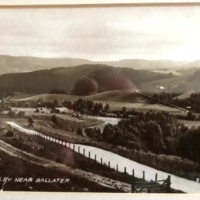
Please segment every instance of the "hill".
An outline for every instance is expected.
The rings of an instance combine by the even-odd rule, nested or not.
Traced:
[[[127,89],[138,88],[140,84],[151,82],[157,80],[173,77],[173,75],[169,74],[162,74],[145,70],[137,70],[126,68],[115,68],[111,66],[103,65],[89,64],[70,67],[63,67],[44,70],[34,71],[35,72],[16,73],[4,74],[0,76],[0,92],[16,92],[33,93],[37,94],[42,93],[48,93],[54,89],[57,90],[63,90],[67,92],[67,93],[71,93],[75,85],[80,79],[87,78],[94,79],[97,83],[99,88],[97,92],[102,92],[110,90]],[[120,87],[124,84],[124,87]],[[131,85],[132,88],[130,88],[130,83]]]
[[[37,94],[39,95],[35,95],[23,98],[12,98],[9,100],[18,101],[35,101],[35,102],[39,100],[43,100],[43,102],[54,102],[52,101],[56,100],[60,103],[64,102],[65,100],[68,101],[72,101],[76,100],[80,97],[72,95],[62,94]]]
[[[189,91],[175,97],[174,98],[174,99],[178,99],[181,100],[189,98],[191,95],[192,94],[196,92],[193,90],[191,91]]]
[[[90,61],[89,60],[74,58],[44,58],[25,56],[16,56],[0,55],[0,74],[10,73],[23,72],[27,72],[40,70],[53,68],[65,66],[64,67],[76,66],[78,65],[90,63]]]
[[[86,64],[101,64],[108,65],[116,67],[122,67],[141,70],[142,69],[148,70],[157,69],[172,69],[177,70],[182,69],[199,68],[200,66],[200,61],[190,62],[181,61],[161,60],[156,60],[134,59],[127,59],[116,61],[101,61],[101,62],[86,60],[88,59],[72,58],[46,58],[26,56],[18,56],[0,55],[0,74],[22,72],[27,72],[40,70],[61,67],[68,67]]]
[[[188,67],[190,64],[190,62],[180,61],[162,60],[154,60],[136,59],[125,59],[123,60],[107,62],[104,62],[104,64],[112,65],[113,66],[118,67],[122,67],[138,69],[176,69]],[[196,67],[198,63],[196,61],[195,65]],[[191,63],[192,65],[195,63]],[[199,64],[198,66],[200,66]]]
[[[110,110],[114,111],[118,111],[122,109],[122,107],[126,107],[128,111],[135,109],[139,111],[145,111],[149,110],[154,111],[162,111],[169,112],[175,114],[184,114],[184,111],[180,109],[164,105],[158,104],[149,104],[147,100],[146,102],[146,97],[140,94],[141,93],[136,93],[133,91],[109,91],[105,92],[93,95],[85,96],[78,96],[59,94],[41,94],[28,97],[19,99],[11,99],[9,100],[18,101],[37,101],[41,99],[45,102],[52,102],[56,99],[59,103],[61,106],[63,101],[73,101],[79,99],[79,98],[92,100],[97,102],[101,102],[104,106],[107,102],[110,106]]]
[[[109,91],[96,94],[87,96],[86,98],[91,100],[100,101],[106,101],[119,102],[136,103],[141,103],[146,102],[146,100],[143,96],[138,93],[134,91],[121,91],[115,90],[113,91]]]
[[[145,97],[134,91],[120,91],[116,90],[114,91],[108,91],[92,95],[84,96],[78,96],[63,94],[43,94],[35,95],[23,98],[15,99],[13,100],[20,101],[37,101],[40,99],[41,99],[45,102],[52,102],[56,99],[61,103],[66,100],[69,101],[73,101],[79,99],[79,98],[92,100],[97,101],[107,101],[120,102],[135,103],[139,103],[146,102],[146,101]]]

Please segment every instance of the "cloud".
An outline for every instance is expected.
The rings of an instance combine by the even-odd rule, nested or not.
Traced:
[[[39,9],[3,9],[0,13],[0,54],[19,55],[45,56],[52,57],[62,56],[67,57],[81,57],[96,60],[113,60],[129,58],[164,59],[198,59],[198,54],[196,53],[187,57],[187,55],[193,48],[196,51],[200,50],[197,46],[200,42],[199,36],[200,32],[199,24],[200,18],[200,7],[128,7],[114,8],[87,8]],[[181,58],[180,51],[184,49],[184,55]]]

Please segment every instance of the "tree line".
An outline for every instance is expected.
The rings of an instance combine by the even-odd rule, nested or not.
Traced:
[[[90,128],[85,131],[86,135],[90,137],[99,141],[104,141],[113,145],[126,147],[128,149],[135,149],[139,150],[148,151],[158,154],[163,154],[179,156],[195,161],[200,162],[200,128],[194,128],[190,129],[184,126],[184,124],[179,122],[175,116],[165,112],[153,112],[149,111],[147,112],[138,114],[134,116],[124,118],[116,125],[107,124],[104,128],[102,134],[100,134],[100,130],[97,128]],[[82,134],[81,130],[79,130],[79,134]]]
[[[164,92],[160,93],[156,93],[149,95],[152,97],[149,99],[150,103],[158,103],[170,105],[174,105],[185,109],[189,110],[190,112],[188,116],[188,119],[194,120],[196,119],[200,119],[200,117],[199,116],[194,114],[195,113],[200,113],[200,103],[199,105],[200,99],[200,93],[192,93],[189,97],[185,98],[175,98],[179,95],[181,94],[177,93],[167,93]]]
[[[63,102],[63,106],[68,107],[66,108],[71,109],[75,111],[80,113],[80,114],[97,115],[104,116],[109,109],[110,108],[109,104],[103,105],[102,103],[98,103],[91,100],[79,99],[73,102],[69,101],[65,101]]]

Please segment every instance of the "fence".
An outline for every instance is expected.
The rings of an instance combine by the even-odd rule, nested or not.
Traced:
[[[110,160],[104,160],[104,158],[103,157],[93,153],[93,152],[83,147],[85,146],[83,145],[71,143],[64,141],[58,139],[47,135],[42,134],[36,131],[32,130],[25,129],[21,127],[14,123],[11,123],[10,126],[15,129],[26,134],[31,135],[39,136],[40,137],[51,142],[61,145],[70,149],[92,160],[101,164],[101,165],[105,165],[110,168],[118,172],[128,173],[127,168],[126,166],[123,167],[117,163],[116,164],[112,164],[115,162]],[[143,187],[145,186],[146,188],[147,184],[144,184],[145,180],[145,171],[142,172]],[[132,185],[132,192],[136,192],[139,190],[133,190],[136,186],[136,182],[133,181]],[[135,171],[133,168],[132,171],[133,180],[135,180]],[[166,181],[162,180],[166,185]],[[155,186],[153,187],[159,187],[157,186],[159,185]],[[129,174],[131,175],[130,172],[129,170]],[[169,182],[167,182],[168,184],[169,186]],[[157,183],[159,182],[158,180]],[[144,158],[144,155],[143,156]]]
[[[181,175],[188,171],[194,170],[199,170],[200,168],[200,163],[194,162],[190,160],[186,159],[183,159],[179,157],[167,155],[158,155],[148,152],[141,151],[133,149],[132,150],[124,148],[121,148],[124,153],[126,153],[127,156],[128,154],[130,158],[140,163],[145,164],[154,168],[167,171],[170,173],[175,173]]]
[[[133,193],[144,192],[149,192],[147,193],[154,192],[170,192],[171,178],[170,174],[165,180],[158,180],[158,176],[157,172],[155,175],[155,179],[153,182],[153,180],[149,182],[145,182],[145,172],[143,172],[143,180],[137,181],[136,181],[133,173],[133,176],[131,192]]]

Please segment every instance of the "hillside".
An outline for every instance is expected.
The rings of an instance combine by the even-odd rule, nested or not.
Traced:
[[[183,61],[179,61],[163,60],[154,60],[136,59],[125,59],[123,60],[107,62],[103,62],[106,64],[111,65],[117,67],[124,67],[138,69],[176,69],[188,67],[191,64],[196,66],[200,63],[194,63],[196,64]]]
[[[127,59],[116,61],[91,61],[86,59],[74,58],[45,58],[26,56],[18,56],[0,55],[0,74],[22,72],[27,72],[41,70],[54,68],[61,67],[68,67],[86,64],[98,64],[111,65],[109,66],[128,68],[141,70],[142,69],[146,70],[161,69],[170,69],[179,70],[194,68],[199,68],[200,66],[200,61],[190,62],[181,61],[161,60],[156,60],[134,59]]]
[[[109,101],[118,102],[137,103],[141,103],[146,102],[146,100],[143,96],[138,93],[136,93],[133,91],[120,91],[116,90],[114,91],[108,91],[92,95],[86,96],[78,96],[63,94],[43,94],[35,95],[28,97],[24,98],[14,99],[12,100],[21,101],[37,101],[40,99],[41,99],[45,102],[52,102],[56,99],[60,103],[61,103],[66,100],[67,101],[73,101],[78,99],[79,98],[92,100],[97,101]]]
[[[183,97],[183,99],[185,95],[187,96],[190,91],[199,92],[200,90],[200,70],[193,70],[193,69],[188,72],[189,70],[183,72],[178,76],[174,76],[170,78],[162,79],[149,82],[140,84],[140,89],[145,92],[161,92],[180,93],[186,93]]]
[[[189,98],[191,95],[192,94],[196,92],[193,90],[191,91],[189,91],[175,97],[174,98],[174,99],[178,99],[181,100]]]
[[[44,102],[53,102],[55,99],[60,103],[64,102],[65,100],[68,101],[73,101],[78,99],[80,97],[71,95],[63,94],[37,94],[39,95],[28,96],[30,97],[21,98],[15,99],[17,98],[12,98],[9,100],[16,101],[35,101],[42,100]]]
[[[60,67],[64,66],[65,67],[75,66],[78,65],[90,63],[90,61],[89,60],[74,58],[44,58],[25,56],[16,56],[0,55],[0,74],[10,73],[23,72],[27,72],[40,70],[53,68]]]
[[[78,80],[83,77],[87,76],[98,68],[101,68],[101,66],[95,66],[95,67],[88,65],[82,65],[84,66],[72,67],[67,67],[55,68],[47,70],[43,70],[31,72],[21,73],[15,73],[5,74],[0,76],[0,91],[8,91],[6,92],[14,91],[30,93],[47,93],[53,89],[57,89],[64,90],[68,92],[70,92],[72,89],[77,80]]]
[[[41,99],[45,102],[52,102],[56,99],[59,103],[61,106],[63,101],[74,101],[80,98],[85,99],[94,100],[92,101],[101,102],[104,106],[107,102],[110,106],[110,110],[114,111],[118,111],[122,109],[122,107],[126,107],[128,111],[133,111],[131,110],[136,109],[139,111],[144,111],[144,112],[148,110],[155,111],[162,111],[171,113],[175,114],[179,113],[180,114],[185,114],[182,110],[172,107],[164,105],[158,104],[150,104],[146,101],[146,97],[140,94],[133,91],[109,91],[105,92],[93,95],[85,96],[78,96],[59,94],[41,94],[28,97],[19,99],[13,99],[13,101],[37,101]]]
[[[174,76],[169,74],[162,74],[154,72],[143,70],[137,70],[125,68],[115,68],[111,66],[103,65],[97,65],[87,64],[71,67],[66,67],[56,68],[31,72],[21,73],[15,73],[5,74],[0,76],[0,92],[14,92],[37,93],[35,94],[44,93],[49,93],[52,89],[60,90],[64,90],[68,93],[71,93],[75,85],[80,79],[84,78],[88,78],[93,79],[97,82],[99,90],[96,92],[102,92],[110,90],[126,89],[130,89],[137,88],[141,84],[151,82],[156,80],[165,79]],[[124,84],[125,85],[122,89],[120,86]]]
[[[139,103],[146,102],[146,99],[138,93],[137,93],[134,91],[121,91],[115,90],[113,91],[109,91],[96,94],[87,96],[86,98],[91,100],[100,101],[107,101],[120,102],[135,103]]]

